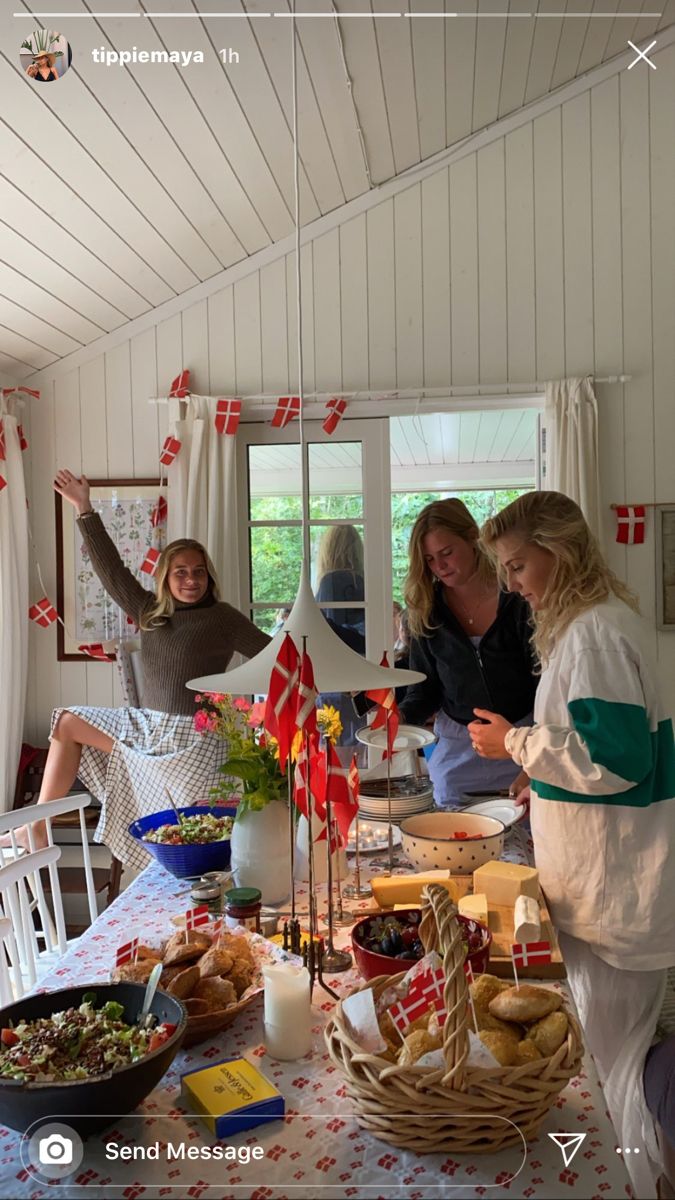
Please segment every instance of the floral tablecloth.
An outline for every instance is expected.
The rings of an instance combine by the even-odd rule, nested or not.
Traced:
[[[341,1077],[327,1056],[322,1031],[334,1003],[317,985],[313,1000],[313,1050],[308,1058],[287,1064],[269,1058],[263,1043],[262,996],[225,1032],[177,1056],[161,1083],[135,1114],[116,1121],[107,1131],[85,1141],[83,1161],[66,1182],[42,1183],[29,1166],[26,1139],[0,1127],[0,1197],[119,1198],[133,1200],[143,1196],[265,1200],[303,1200],[318,1196],[326,1200],[394,1198],[510,1196],[542,1199],[575,1196],[588,1200],[614,1200],[632,1195],[592,1059],[587,1058],[581,1075],[566,1089],[547,1119],[536,1142],[492,1156],[419,1155],[387,1146],[357,1128]],[[233,1055],[246,1055],[272,1079],[286,1099],[286,1118],[227,1139],[227,1145],[239,1149],[239,1162],[201,1159],[109,1161],[110,1145],[135,1147],[169,1143],[204,1149],[216,1141],[201,1122],[180,1104],[180,1074]],[[156,943],[173,929],[170,918],[190,906],[189,887],[153,864],[104,912],[41,985],[49,989],[108,980],[116,946],[137,926],[145,943]],[[561,1149],[546,1135],[560,1132],[586,1135],[568,1168],[564,1164]],[[521,829],[509,837],[508,857],[523,861],[529,848]],[[358,981],[355,970],[330,978],[335,989],[344,995]],[[262,1147],[262,1159],[243,1162],[254,1147]],[[342,928],[335,941],[348,945],[349,928]],[[362,877],[369,875],[367,861],[362,858]],[[67,1123],[66,1113],[53,1116]],[[368,907],[363,901],[349,909]]]

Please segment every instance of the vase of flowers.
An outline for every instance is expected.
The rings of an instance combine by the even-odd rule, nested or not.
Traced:
[[[268,743],[263,729],[264,703],[252,704],[243,698],[233,698],[229,695],[211,693],[196,697],[200,707],[195,716],[195,726],[200,732],[217,734],[228,743],[228,757],[220,768],[221,780],[210,792],[215,801],[232,800],[233,784],[235,780],[238,793],[237,813],[231,836],[231,866],[236,886],[259,888],[264,904],[281,903],[290,893],[290,857],[287,779],[279,768],[278,749],[273,741]]]

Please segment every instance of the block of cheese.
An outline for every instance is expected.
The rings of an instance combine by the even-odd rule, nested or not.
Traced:
[[[445,887],[456,904],[458,897],[458,889],[448,870],[436,870],[422,873],[387,876],[374,876],[370,881],[374,897],[381,909],[392,909],[396,903],[413,907],[420,905],[423,886],[434,883]]]
[[[530,867],[503,861],[491,861],[476,869],[473,874],[474,894],[485,893],[489,907],[502,905],[514,907],[518,895],[526,895],[536,899],[539,895],[539,878],[537,870]]]
[[[458,903],[458,910],[460,914],[478,921],[486,925],[488,924],[488,903],[486,893],[477,893],[479,894],[468,895],[460,899]]]
[[[516,899],[514,907],[514,943],[526,944],[539,942],[541,938],[541,927],[539,901],[534,899],[530,896],[521,894]]]

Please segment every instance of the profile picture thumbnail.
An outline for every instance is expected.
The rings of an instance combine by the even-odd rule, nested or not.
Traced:
[[[69,43],[63,35],[54,31],[43,29],[36,29],[20,46],[20,59],[23,72],[36,83],[47,83],[56,81],[71,67],[72,55]]]

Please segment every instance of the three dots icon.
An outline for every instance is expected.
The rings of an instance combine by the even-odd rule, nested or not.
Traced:
[[[631,1149],[630,1147],[624,1147],[623,1150],[620,1146],[616,1148],[616,1153],[620,1155],[625,1154],[629,1154],[633,1153],[637,1155],[640,1153],[640,1149],[638,1148]]]

